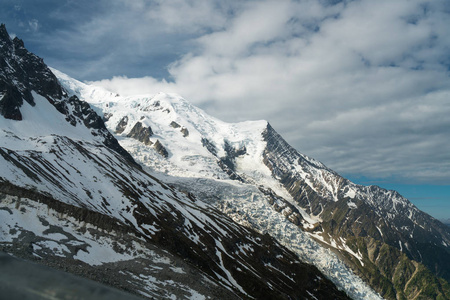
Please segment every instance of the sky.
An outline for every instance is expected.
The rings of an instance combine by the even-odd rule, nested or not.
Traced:
[[[110,0],[106,1],[68,0],[2,0],[0,4],[0,22],[5,23],[10,35],[21,37],[29,50],[44,58],[47,64],[79,80],[96,84],[123,95],[164,92],[176,92],[211,115],[228,122],[265,119],[297,150],[320,161],[345,177],[359,184],[373,184],[397,190],[423,210],[442,220],[450,219],[450,7],[447,0],[378,0],[339,1],[335,0],[274,1],[212,0]]]

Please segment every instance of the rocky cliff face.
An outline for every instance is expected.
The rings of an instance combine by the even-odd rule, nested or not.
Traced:
[[[424,297],[449,297],[448,285],[438,277],[449,280],[450,264],[450,231],[441,223],[421,211],[395,191],[388,191],[376,186],[363,187],[354,184],[317,162],[300,154],[290,146],[269,125],[263,133],[267,146],[264,152],[264,163],[271,169],[272,173],[283,185],[297,203],[312,215],[318,216],[320,220],[313,228],[303,228],[319,241],[343,254],[348,264],[388,299],[405,298],[411,299],[420,295]],[[429,281],[421,280],[424,278],[434,278]],[[346,247],[351,250],[345,252]]]
[[[191,297],[238,299],[262,298],[279,299],[349,299],[315,267],[305,263],[270,236],[240,225],[191,193],[181,191],[164,183],[142,169],[107,130],[103,121],[87,104],[73,95],[69,97],[52,75],[47,75],[48,69],[41,60],[26,51],[23,44],[11,41],[2,25],[2,58],[11,68],[3,74],[4,81],[21,97],[32,97],[24,102],[16,101],[12,111],[8,111],[0,117],[0,230],[0,250],[91,278],[149,298]],[[25,69],[26,61],[33,61],[33,71]],[[7,109],[10,102],[0,102]],[[164,153],[162,146],[155,150]]]
[[[45,95],[53,99],[61,99],[64,93],[56,78],[53,74],[43,62],[43,60],[25,49],[23,41],[18,38],[11,39],[4,24],[0,24],[0,88],[2,95],[0,98],[0,114],[8,119],[21,120],[22,116],[20,109],[25,99],[29,104],[34,105],[34,101],[31,92],[32,90],[42,95]]]
[[[4,24],[0,25],[0,113],[5,119],[22,120],[22,114],[21,109],[24,100],[33,107],[36,104],[32,92],[33,92],[47,99],[58,111],[66,116],[66,120],[73,126],[81,125],[91,129],[91,133],[102,138],[105,145],[119,153],[128,159],[131,163],[135,163],[133,158],[121,147],[111,133],[107,130],[103,121],[92,109],[88,103],[80,101],[76,96],[69,97],[66,92],[62,87],[56,77],[45,64],[42,59],[30,52],[24,47],[23,41],[16,37],[12,40],[9,35]]]
[[[153,134],[151,127],[144,127],[141,122],[137,122],[127,136],[138,140],[146,145],[150,145],[154,144],[151,142],[150,138]]]

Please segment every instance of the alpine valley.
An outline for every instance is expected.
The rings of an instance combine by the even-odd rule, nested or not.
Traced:
[[[9,295],[7,299],[43,299],[56,298],[87,299],[86,289],[108,291],[111,299],[133,299],[137,296],[155,299],[450,299],[450,228],[418,209],[398,193],[373,186],[356,185],[317,161],[294,150],[265,120],[230,124],[213,118],[178,95],[163,93],[125,97],[78,81],[45,65],[42,59],[29,52],[19,38],[11,39],[5,27],[0,25],[0,250],[7,254],[0,255],[0,295]],[[39,284],[39,276],[53,274],[54,285]],[[73,276],[78,290],[67,283],[66,276]],[[28,276],[32,269],[40,275]],[[90,292],[92,299],[101,299]]]

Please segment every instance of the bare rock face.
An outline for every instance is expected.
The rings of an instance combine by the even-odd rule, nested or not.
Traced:
[[[151,127],[144,127],[142,123],[141,122],[137,122],[127,136],[135,139],[145,144],[146,145],[151,145],[154,143],[150,141],[150,138],[153,134]],[[121,124],[119,123],[118,127]]]
[[[173,120],[170,124],[170,126],[176,129],[177,128],[181,128],[180,131],[183,135],[183,137],[185,137],[189,136],[189,132],[187,128],[183,126],[182,126],[176,122],[174,121]]]
[[[306,209],[309,214],[320,215],[321,221],[315,228],[303,228],[304,230],[327,237],[324,241],[329,244],[342,243],[341,247],[349,247],[355,253],[361,253],[360,261],[347,253],[342,259],[359,275],[386,299],[414,299],[422,297],[426,299],[447,299],[450,295],[450,290],[446,281],[450,279],[450,230],[444,225],[418,209],[395,191],[388,191],[376,186],[365,187],[354,184],[318,162],[299,153],[288,144],[269,124],[262,135],[267,144],[262,160],[290,193],[297,205]],[[286,216],[293,224],[297,219]],[[334,187],[335,194],[330,191],[329,186]],[[296,170],[301,169],[304,175]]]
[[[212,142],[205,138],[202,138],[201,142],[202,142],[203,147],[205,147],[209,152],[215,156],[217,156],[217,149],[215,145]]]
[[[73,126],[81,125],[91,129],[92,136],[100,136],[103,140],[103,144],[112,149],[124,157],[131,163],[137,165],[131,155],[120,146],[118,142],[106,128],[104,122],[90,106],[89,104],[83,101],[79,100],[76,96],[68,97],[67,93],[60,84],[58,80],[41,58],[30,52],[24,46],[23,41],[17,38],[11,39],[3,23],[0,26],[0,114],[5,118],[19,121],[22,120],[22,114],[20,110],[24,100],[33,107],[35,104],[32,92],[34,92],[45,98],[61,113],[65,115],[67,121]]]
[[[173,120],[170,124],[171,127],[176,128],[180,128],[181,126],[177,123],[174,121]]]
[[[189,132],[187,128],[184,127],[180,130],[183,135],[183,137],[188,137],[189,136]]]
[[[119,122],[117,126],[116,127],[116,131],[115,129],[116,134],[121,134],[125,130],[128,123],[128,117],[126,116],[124,116]]]
[[[22,115],[19,108],[23,105],[22,95],[15,87],[10,85],[6,82],[0,79],[0,114],[8,119],[17,120],[22,120]]]
[[[61,99],[65,93],[62,88],[57,79],[48,67],[44,64],[42,59],[28,51],[24,46],[23,41],[17,38],[11,39],[4,24],[0,24],[0,114],[7,119],[22,120],[22,116],[20,110],[24,100],[34,107],[35,104],[31,92],[33,91],[47,98],[57,99]]]
[[[156,140],[155,144],[154,145],[155,150],[161,155],[167,158],[169,153],[168,152],[166,148],[158,141],[160,140]]]

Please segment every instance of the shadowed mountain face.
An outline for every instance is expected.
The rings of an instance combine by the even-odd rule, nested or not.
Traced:
[[[0,100],[0,204],[0,250],[98,281],[149,298],[204,298],[227,299],[253,298],[288,299],[348,299],[347,295],[341,291],[315,267],[305,263],[270,236],[238,224],[211,205],[187,191],[183,192],[144,171],[106,128],[104,122],[89,105],[63,88],[42,60],[27,51],[20,39],[11,40],[3,24],[0,28],[1,95]],[[141,126],[128,138],[141,142],[149,141],[152,137],[150,126]],[[163,160],[171,154],[157,139],[154,144],[146,143]],[[44,285],[37,289],[24,291],[24,298],[28,292],[57,295],[60,291]],[[24,264],[2,256],[2,263],[16,265],[19,272]],[[37,274],[54,279],[53,271],[38,268]],[[86,289],[75,293],[79,296],[97,289],[97,285],[87,284]],[[72,287],[65,276],[61,276],[62,290]],[[6,292],[12,294],[17,293],[17,287],[8,285]],[[180,131],[181,136],[188,137],[187,128],[172,128]],[[99,292],[113,295],[117,293],[101,287]],[[139,133],[139,128],[146,130],[144,138]],[[11,271],[10,275],[23,276]]]
[[[20,108],[24,100],[31,105],[35,105],[31,90],[53,99],[61,99],[63,95],[63,91],[54,74],[47,68],[42,59],[29,52],[25,49],[23,41],[16,37],[11,40],[4,24],[0,24],[0,90],[3,92],[0,100],[0,114],[8,119],[21,120],[22,116]]]

